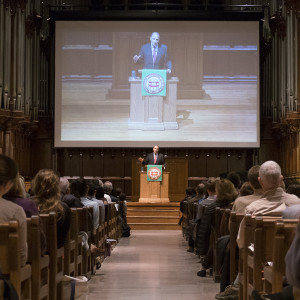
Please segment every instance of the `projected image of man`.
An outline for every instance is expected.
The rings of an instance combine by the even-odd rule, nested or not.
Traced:
[[[158,32],[152,32],[150,39],[150,43],[143,45],[140,50],[139,55],[135,55],[133,58],[134,64],[143,64],[143,69],[166,69],[167,73],[171,73],[172,67],[172,63],[168,55],[168,47],[163,44],[159,44],[160,36]]]

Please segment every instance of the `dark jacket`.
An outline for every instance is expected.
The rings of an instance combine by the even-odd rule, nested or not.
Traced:
[[[202,217],[199,225],[198,228],[196,240],[196,253],[200,255],[206,255],[207,252],[209,247],[210,241],[211,228],[214,226],[215,220],[215,213],[216,207],[225,208],[229,205],[228,204],[217,200],[211,204],[207,206]]]
[[[81,199],[76,198],[74,195],[70,194],[66,194],[62,196],[62,202],[63,202],[68,205],[69,208],[82,208],[83,206],[80,200]]]
[[[149,153],[146,157],[143,162],[144,165],[164,165],[164,163],[165,163],[163,154],[159,153],[157,157],[156,163],[154,163],[154,155],[153,153]]]
[[[158,51],[156,59],[154,63],[153,62],[152,51],[151,44],[149,43],[147,44],[146,44],[141,47],[139,55],[141,56],[137,62],[137,64],[143,64],[143,69],[172,69],[172,64],[170,59],[168,55],[168,47],[165,45],[159,45],[158,47]]]

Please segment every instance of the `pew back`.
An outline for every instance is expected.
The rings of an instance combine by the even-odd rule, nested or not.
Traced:
[[[64,270],[63,268],[64,264],[63,260],[64,252],[64,247],[57,249],[57,230],[56,215],[53,211],[48,214],[41,214],[40,218],[44,232],[46,236],[46,243],[47,247],[46,251],[49,255],[50,259],[50,266],[49,270],[50,274],[50,284],[49,299],[55,299],[59,300],[63,299],[63,276]]]
[[[32,300],[49,300],[49,266],[50,260],[49,255],[42,255],[41,250],[41,233],[40,218],[37,216],[32,216],[31,218],[27,218],[27,229],[28,257],[28,261],[31,265],[32,269],[31,285],[32,291]]]
[[[20,234],[19,229],[18,221],[10,221],[9,223],[0,223],[0,261],[2,274],[8,276],[12,284],[15,288],[18,294],[20,299],[31,299],[31,266],[27,264],[21,268],[21,261],[19,239]]]
[[[294,238],[297,225],[298,225],[298,220],[286,219],[288,220],[282,220],[276,221],[275,225],[273,241],[273,249],[271,261],[273,263],[264,267],[264,285],[263,290],[267,293],[279,293],[282,289],[282,280],[285,273],[285,263],[284,258]]]

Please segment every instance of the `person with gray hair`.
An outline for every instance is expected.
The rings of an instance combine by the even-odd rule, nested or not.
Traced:
[[[245,209],[245,214],[250,214],[254,216],[260,215],[277,216],[282,216],[284,210],[288,207],[298,204],[300,204],[300,200],[297,196],[289,194],[284,191],[282,187],[283,179],[280,166],[274,161],[267,161],[262,164],[259,170],[259,175],[258,180],[261,186],[263,193],[261,197],[257,200],[248,205]],[[215,296],[216,299],[225,299],[224,297],[225,293],[227,297],[231,297],[230,299],[234,299],[233,297],[236,296],[238,300],[238,286],[239,276],[238,276],[233,284],[226,287],[225,291]],[[244,218],[240,225],[238,235],[236,240],[239,248],[243,248],[245,239],[243,227],[245,226]],[[252,295],[253,297],[258,295]]]
[[[104,196],[107,200],[108,203],[117,202],[118,202],[118,200],[113,194],[112,196],[113,186],[112,182],[108,181],[106,181],[103,185],[104,192]]]
[[[274,161],[267,161],[261,165],[259,172],[259,176],[258,180],[262,188],[263,192],[261,198],[253,202],[245,208],[245,213],[249,213],[255,215],[263,215],[282,216],[282,212],[288,207],[293,205],[300,204],[300,200],[297,196],[286,193],[281,186],[282,185],[283,177],[281,174],[281,169],[279,165]]]
[[[104,196],[107,201],[107,203],[112,203],[110,195],[111,192],[113,187],[112,188],[112,183],[109,181],[107,181],[103,184]]]

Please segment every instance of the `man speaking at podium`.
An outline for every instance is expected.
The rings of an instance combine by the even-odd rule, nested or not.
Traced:
[[[153,148],[153,153],[149,153],[146,157],[145,159],[141,157],[138,158],[139,161],[143,163],[141,164],[148,165],[164,165],[165,163],[163,154],[158,153],[159,151],[159,146],[157,145],[156,144]]]
[[[150,43],[143,45],[140,50],[139,55],[135,55],[133,58],[134,64],[143,64],[143,69],[166,69],[167,73],[171,73],[172,65],[171,61],[168,55],[168,46],[159,44],[160,36],[158,32],[152,32],[150,39]]]

